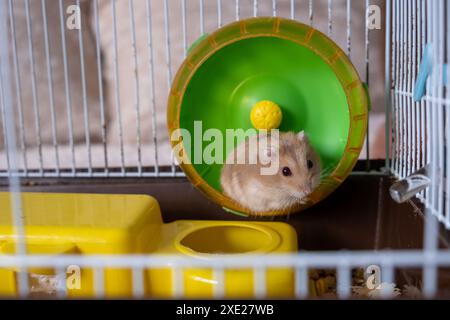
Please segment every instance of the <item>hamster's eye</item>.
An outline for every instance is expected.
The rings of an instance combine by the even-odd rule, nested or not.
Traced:
[[[312,169],[313,167],[313,161],[309,160],[307,160],[307,165],[308,169]]]
[[[292,174],[292,173],[289,167],[283,167],[282,172],[283,176],[291,176]]]

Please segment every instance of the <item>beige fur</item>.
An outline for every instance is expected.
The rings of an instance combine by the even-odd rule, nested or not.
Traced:
[[[225,194],[240,205],[255,213],[262,212],[282,210],[304,201],[309,194],[316,188],[320,181],[321,169],[320,158],[312,148],[304,132],[297,134],[290,132],[279,134],[279,143],[264,135],[255,135],[248,138],[229,154],[222,170],[221,177],[221,185]],[[266,175],[262,174],[261,167],[268,167],[264,157],[258,150],[268,150],[265,156],[279,166],[274,174]],[[285,177],[282,172],[286,166],[293,174]],[[314,165],[310,170],[307,166],[307,160],[311,160]]]

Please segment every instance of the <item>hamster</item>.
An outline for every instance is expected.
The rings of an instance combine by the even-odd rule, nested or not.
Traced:
[[[222,169],[220,181],[224,194],[241,206],[253,213],[284,210],[304,202],[306,198],[319,184],[321,175],[321,162],[319,156],[312,147],[305,133],[302,131],[298,133],[291,132],[279,133],[279,143],[271,143],[271,135],[260,134],[249,137],[237,147],[228,155],[227,160]],[[262,168],[268,168],[267,162],[258,155],[253,162],[248,161],[238,163],[239,155],[247,155],[247,149],[249,156],[248,160],[258,152],[257,142],[266,139],[262,149],[264,154],[271,160],[278,159],[278,164],[271,174],[262,174]]]

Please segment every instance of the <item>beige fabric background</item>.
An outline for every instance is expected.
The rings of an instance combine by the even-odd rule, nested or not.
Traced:
[[[48,78],[44,39],[45,33],[41,1],[29,1],[29,7],[34,63],[30,60],[25,1],[24,0],[12,1],[13,5],[18,61],[18,68],[20,76],[21,94],[26,139],[27,144],[32,145],[37,143],[38,132],[36,128],[32,83],[32,63],[34,67],[36,81],[36,95],[40,121],[42,143],[52,143],[51,97],[48,85]],[[65,143],[69,142],[67,108],[64,81],[64,75],[59,8],[58,1],[47,2],[46,9],[48,34],[51,62],[51,67],[57,138],[59,143]],[[74,136],[74,142],[81,142],[85,140],[85,132],[83,124],[83,102],[78,31],[65,28],[70,96],[70,104],[72,108]],[[82,32],[84,47],[84,61],[87,74],[86,79],[87,107],[89,120],[96,124],[99,117],[99,99],[96,61],[95,54],[94,39],[89,27],[83,25]],[[10,47],[13,96],[18,128],[19,122],[19,105],[13,61],[13,42],[11,38]],[[82,20],[86,20],[90,12],[90,1],[84,0],[81,4]],[[93,140],[99,140],[101,130],[98,125],[91,125],[89,132]],[[75,4],[75,0],[64,0],[64,7]]]

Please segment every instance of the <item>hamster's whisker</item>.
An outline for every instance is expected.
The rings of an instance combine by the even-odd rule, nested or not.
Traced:
[[[334,167],[335,166],[330,166],[323,168],[320,172],[320,178],[322,179],[327,176],[333,171]]]

